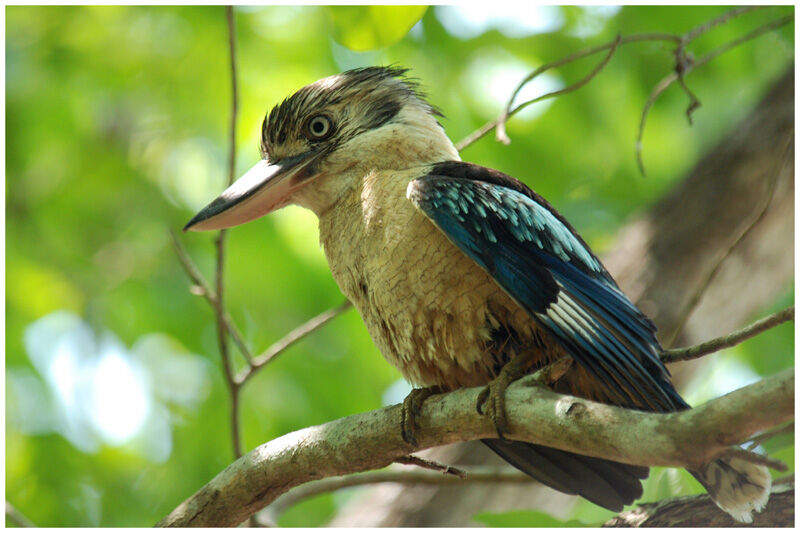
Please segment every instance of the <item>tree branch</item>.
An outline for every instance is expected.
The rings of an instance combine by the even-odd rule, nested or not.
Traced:
[[[217,306],[215,307],[216,315],[218,343],[222,361],[224,373],[231,395],[231,428],[233,449],[235,457],[241,457],[242,453],[241,434],[239,420],[239,386],[236,382],[234,365],[228,347],[227,337],[226,314],[224,307],[224,268],[226,229],[221,229],[215,239],[216,255],[216,273],[215,277]],[[233,6],[225,6],[227,21],[232,87],[228,180],[229,187],[233,182],[235,177],[235,157],[236,153],[235,134],[238,105],[236,77],[235,46],[235,34]]]
[[[228,313],[221,305],[216,293],[204,278],[197,267],[191,259],[187,252],[174,232],[169,231],[174,250],[186,273],[194,285],[191,289],[192,293],[203,297],[211,306],[217,316],[222,312],[223,322],[227,330],[247,360],[251,360],[252,357],[240,331]]]
[[[540,101],[578,90],[594,78],[607,65],[621,41],[622,37],[618,35],[604,58],[590,73],[580,80],[562,89],[550,92],[525,102],[514,108],[513,113],[519,112],[526,107]],[[520,84],[513,94],[507,106],[497,121],[496,130],[496,137],[498,141],[508,144],[511,142],[506,133],[505,124],[511,113],[510,105],[524,84]],[[534,72],[525,83],[534,77]]]
[[[242,370],[235,378],[236,384],[244,384],[256,371],[272,361],[292,345],[323,326],[333,319],[352,307],[352,304],[348,300],[334,308],[325,311],[316,316],[297,327],[276,342],[261,354],[253,359],[250,366]]]
[[[720,511],[708,495],[687,496],[651,503],[643,504],[634,509],[623,512],[605,523],[602,527],[741,527],[742,524],[737,522],[729,515]],[[772,488],[768,505],[764,512],[753,514],[754,522],[747,527],[792,527],[794,523],[794,481],[787,483],[775,483]]]
[[[646,175],[642,156],[642,140],[647,117],[650,109],[660,95],[675,82],[680,80],[683,84],[683,77],[688,73],[736,47],[763,34],[776,29],[793,21],[793,16],[785,16],[777,19],[763,25],[743,36],[733,40],[723,45],[703,56],[698,60],[678,63],[678,67],[659,82],[655,87],[643,108],[635,148],[637,164],[642,175]],[[684,85],[684,88],[690,96],[691,101],[686,115],[691,117],[691,112],[700,105],[696,98]],[[682,48],[678,48],[677,57],[686,57],[680,53]],[[681,47],[686,46],[682,43]]]
[[[691,111],[699,106],[699,102],[683,81],[683,74],[744,42],[787,23],[792,17],[785,17],[764,25],[742,38],[726,44],[705,57],[702,62],[692,63],[685,51],[685,47],[701,35],[733,18],[764,6],[743,6],[729,11],[716,18],[694,28],[682,35],[666,33],[645,33],[626,36],[619,36],[613,41],[579,51],[558,60],[542,65],[534,70],[520,82],[512,93],[503,111],[497,119],[488,122],[457,143],[456,148],[460,152],[496,128],[497,140],[508,144],[509,140],[505,130],[505,124],[509,118],[528,105],[553,95],[545,95],[519,105],[512,109],[513,102],[524,86],[538,76],[547,71],[609,49],[614,49],[618,46],[637,42],[652,41],[675,42],[678,46],[675,52],[676,62],[676,69],[657,86],[645,107],[637,143],[637,160],[644,175],[640,156],[642,135],[645,117],[649,108],[655,100],[669,85],[679,80],[687,93],[693,99],[686,114],[691,120]],[[579,82],[558,93],[570,92],[579,88],[584,84]],[[610,58],[613,50],[602,64],[594,70],[599,72]],[[587,77],[591,79],[598,72],[594,72]]]
[[[734,346],[748,339],[785,322],[794,319],[794,305],[764,318],[728,335],[722,336],[703,343],[686,348],[664,350],[660,357],[665,364],[693,359]]]
[[[384,470],[329,478],[311,482],[295,488],[284,494],[258,514],[259,520],[274,523],[285,510],[312,497],[346,488],[383,483],[393,483],[431,485],[461,485],[467,483],[518,483],[523,484],[538,483],[531,477],[517,470],[474,467],[464,472],[464,476],[445,475],[441,472],[418,469]]]
[[[745,441],[754,434],[792,419],[794,414],[794,371],[790,369],[689,410],[665,414],[634,411],[556,393],[539,386],[531,386],[531,376],[517,381],[507,390],[506,405],[510,426],[509,438],[632,464],[653,466],[658,465],[697,468],[725,452],[728,447]],[[420,426],[417,448],[403,441],[399,427],[401,405],[396,405],[300,430],[261,445],[232,464],[160,522],[158,526],[235,526],[293,487],[312,480],[385,467],[399,457],[429,447],[483,438],[496,438],[496,432],[490,419],[477,414],[475,407],[481,386],[430,397],[417,420]]]

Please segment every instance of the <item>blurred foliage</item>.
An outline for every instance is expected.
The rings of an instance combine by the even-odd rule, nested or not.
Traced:
[[[189,284],[169,244],[168,229],[176,230],[224,187],[230,103],[226,17],[221,7],[9,7],[6,17],[6,496],[39,526],[146,526],[154,523],[230,463],[229,398],[221,375],[211,309],[188,291]],[[256,162],[260,123],[266,110],[298,88],[321,77],[358,66],[395,63],[409,67],[447,117],[442,124],[456,141],[497,115],[517,82],[535,67],[622,34],[657,31],[681,33],[726,11],[726,7],[530,7],[418,7],[236,7],[240,111],[237,129],[238,171]],[[512,144],[504,147],[487,137],[464,151],[464,158],[517,175],[556,205],[600,253],[611,244],[615,230],[634,212],[654,202],[745,115],[793,60],[792,24],[733,50],[686,77],[702,104],[690,128],[683,113],[689,100],[679,87],[670,88],[652,108],[644,138],[645,180],[636,171],[633,148],[641,110],[652,88],[672,68],[672,46],[648,41],[620,48],[604,71],[582,90],[529,108],[507,124]],[[262,372],[244,389],[242,411],[244,445],[247,449],[292,430],[377,407],[397,397],[399,375],[375,350],[357,314],[353,310],[291,349]],[[313,215],[291,208],[229,232],[226,303],[254,351],[262,350],[293,327],[342,300],[318,246]],[[793,332],[785,326],[735,350],[735,359],[756,377],[792,364]],[[759,10],[727,22],[690,45],[697,57],[779,16],[793,13],[792,6]],[[343,501],[341,495],[324,495],[286,514],[287,525],[323,524]],[[564,86],[584,76],[600,58],[594,57],[551,71],[533,90]],[[211,279],[214,256],[211,234],[180,236],[203,272]],[[689,489],[654,475],[646,488],[648,497],[663,497]],[[586,523],[598,522],[581,501],[569,515]],[[780,365],[761,356],[762,349],[781,355]],[[532,510],[528,524],[549,522]],[[143,399],[138,411],[131,410],[133,396]],[[504,519],[486,517],[483,523],[501,525]]]
[[[576,520],[559,520],[543,512],[537,511],[512,511],[503,513],[478,513],[473,517],[476,521],[488,527],[529,527],[535,525],[535,527],[600,527],[601,523],[593,524],[589,524]]]
[[[365,51],[392,45],[401,39],[416,24],[426,11],[427,6],[340,6],[327,8],[332,20],[332,27],[334,39],[352,51]]]

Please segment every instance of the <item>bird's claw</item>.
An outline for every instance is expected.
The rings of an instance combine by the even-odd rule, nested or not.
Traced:
[[[505,406],[505,391],[513,380],[508,375],[501,372],[501,374],[486,386],[479,394],[476,406],[477,412],[482,415],[487,415],[492,421],[500,439],[507,440],[503,433],[508,433],[509,429]]]
[[[518,354],[503,366],[496,378],[491,381],[479,394],[476,407],[478,413],[487,415],[492,421],[500,439],[507,440],[503,433],[510,433],[505,406],[505,393],[509,385],[526,374],[530,367],[532,360],[531,353],[524,352]]]
[[[420,414],[424,402],[431,396],[442,392],[441,388],[435,386],[431,387],[413,389],[404,399],[401,411],[401,430],[403,440],[409,444],[416,447],[418,443],[415,435],[419,427],[416,421],[416,417]]]

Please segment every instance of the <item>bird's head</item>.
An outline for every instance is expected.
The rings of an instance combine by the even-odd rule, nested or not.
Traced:
[[[286,205],[294,203],[310,208],[319,214],[367,173],[377,170],[404,169],[444,160],[458,159],[458,153],[435,118],[442,115],[424,100],[416,85],[405,77],[405,70],[391,67],[371,67],[352,70],[320,80],[301,89],[271,110],[262,123],[261,150],[262,160],[195,216],[183,229],[200,230],[220,229],[248,222]]]

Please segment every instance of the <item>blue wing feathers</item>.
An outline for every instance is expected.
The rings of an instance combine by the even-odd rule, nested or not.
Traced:
[[[620,290],[599,261],[564,219],[540,197],[515,180],[496,171],[462,163],[449,163],[435,166],[449,175],[430,174],[413,181],[407,196],[444,232],[452,242],[483,268],[537,321],[550,332],[576,361],[618,393],[630,406],[662,411],[670,411],[687,407],[668,380],[668,373],[658,356],[660,349],[653,325]]]

